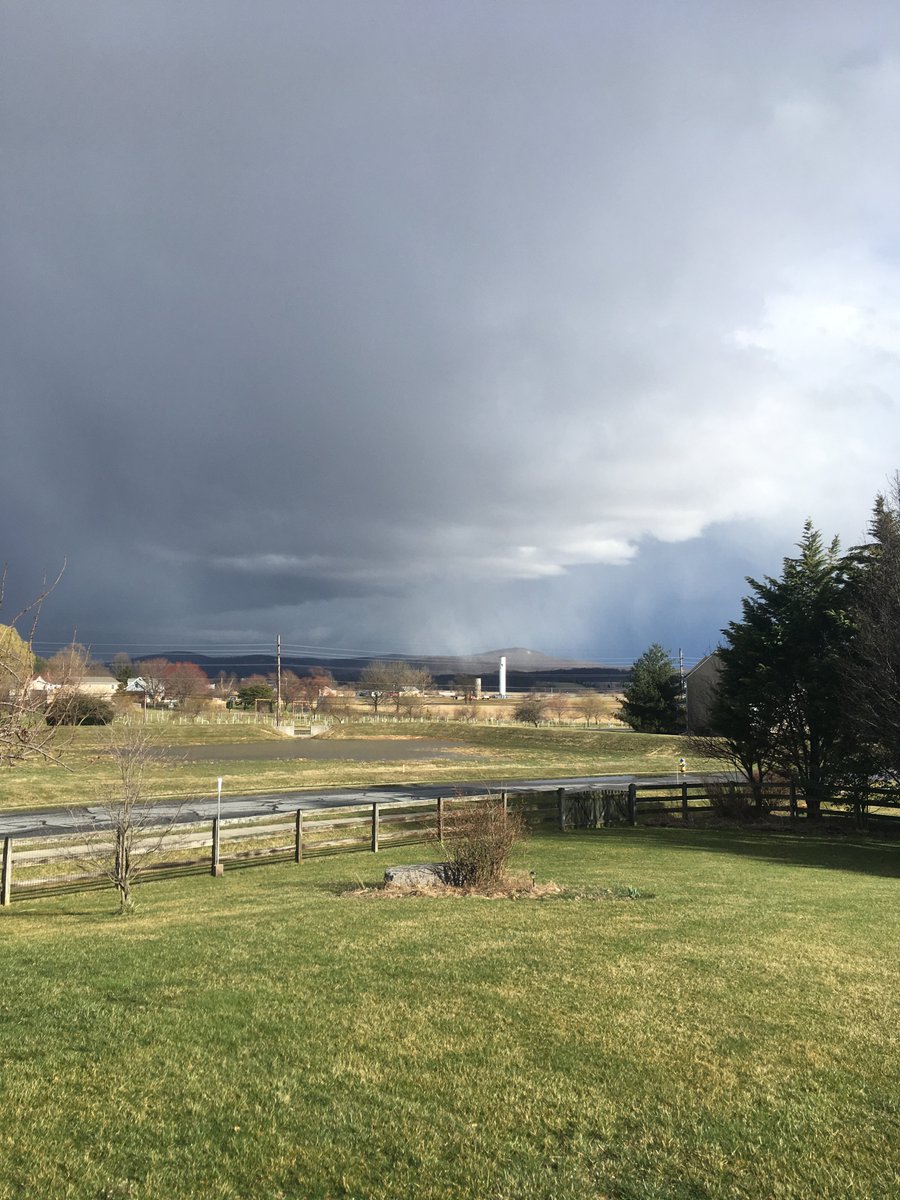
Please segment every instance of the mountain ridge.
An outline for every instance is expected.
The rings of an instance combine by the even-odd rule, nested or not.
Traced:
[[[496,690],[499,684],[499,661],[501,656],[507,657],[507,679],[510,690],[520,690],[539,685],[582,686],[609,686],[627,679],[631,669],[549,655],[522,647],[512,647],[465,655],[435,655],[385,654],[374,658],[369,656],[299,655],[284,653],[281,658],[282,669],[304,674],[317,669],[327,669],[338,683],[351,683],[358,679],[360,672],[372,661],[402,661],[422,667],[440,684],[450,683],[455,676],[472,675],[481,676],[485,690]],[[248,654],[205,654],[188,650],[173,650],[145,657],[160,657],[172,662],[195,662],[213,679],[221,672],[243,678],[253,674],[269,674],[276,669],[276,655],[257,652]]]

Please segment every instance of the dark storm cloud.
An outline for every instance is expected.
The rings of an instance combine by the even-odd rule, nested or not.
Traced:
[[[678,626],[700,647],[732,613],[744,569],[776,570],[806,514],[853,534],[898,454],[897,112],[900,73],[893,6],[765,6],[563,3],[135,3],[5,5],[7,60],[2,87],[2,367],[5,393],[0,491],[11,574],[23,590],[68,555],[67,581],[48,609],[49,632],[62,638],[72,625],[96,640],[255,639],[279,627],[297,640],[424,649],[526,641],[607,652]],[[696,567],[671,588],[675,545]],[[743,568],[724,593],[719,573]],[[747,550],[727,553],[725,531]]]

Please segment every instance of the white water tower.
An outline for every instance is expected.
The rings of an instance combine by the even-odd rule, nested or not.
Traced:
[[[507,679],[506,675],[507,665],[507,661],[506,656],[501,656],[499,662],[499,686],[498,690],[501,699],[507,699]]]

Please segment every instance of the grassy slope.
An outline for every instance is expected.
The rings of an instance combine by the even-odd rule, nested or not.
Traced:
[[[269,762],[230,760],[190,763],[171,762],[157,767],[149,774],[154,793],[210,795],[217,775],[223,776],[226,793],[257,792],[276,789],[351,786],[381,783],[514,779],[546,775],[673,772],[683,748],[683,738],[564,728],[497,727],[418,723],[397,725],[357,725],[345,727],[327,741],[334,751],[333,761],[275,760]],[[99,788],[113,779],[110,767],[101,757],[103,731],[80,729],[65,755],[69,770],[42,764],[31,764],[0,772],[0,809],[75,805],[96,800]],[[397,762],[355,762],[341,759],[341,738],[429,737],[453,742],[460,750],[451,758]],[[166,726],[160,732],[166,744],[185,747],[207,743],[281,741],[280,736],[256,726]],[[703,764],[691,759],[691,769],[703,769]]]
[[[626,883],[656,893],[643,901],[363,901],[338,894],[355,880],[376,881],[388,858],[362,855],[145,885],[136,917],[116,920],[109,892],[16,905],[1,916],[4,1103],[0,1111],[0,1197],[318,1197],[598,1200],[676,1200],[701,1197],[886,1198],[900,1193],[900,1060],[893,1012],[900,933],[896,847],[743,834],[640,829],[536,838],[527,862],[539,875],[582,890]]]

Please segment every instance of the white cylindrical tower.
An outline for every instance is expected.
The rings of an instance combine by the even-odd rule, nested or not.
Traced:
[[[507,665],[507,661],[506,656],[501,656],[499,662],[499,695],[504,700],[507,696],[507,679],[506,675]]]

